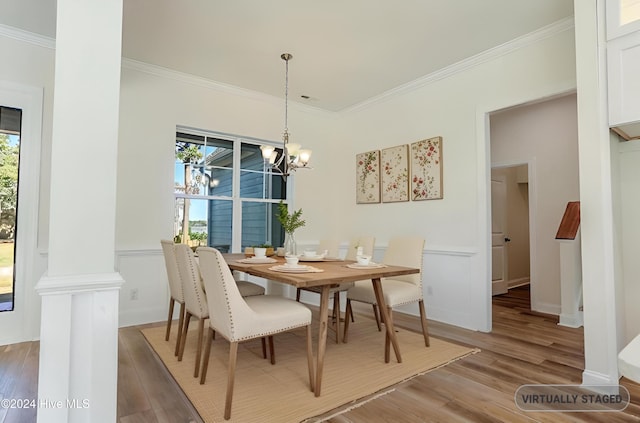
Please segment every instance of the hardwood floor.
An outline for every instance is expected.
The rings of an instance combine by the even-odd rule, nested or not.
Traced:
[[[558,317],[532,312],[529,307],[528,288],[518,288],[493,299],[493,333],[483,333],[466,330],[433,321],[428,322],[431,336],[481,348],[480,352],[400,384],[391,392],[375,398],[356,408],[341,407],[321,417],[332,423],[413,422],[640,422],[640,385],[624,379],[620,381],[631,393],[632,402],[623,412],[591,413],[524,413],[514,405],[514,392],[522,384],[580,384],[584,365],[582,330],[557,326]],[[140,326],[121,329],[119,335],[118,417],[120,423],[147,422],[201,422],[200,418],[141,335]],[[0,347],[0,395],[6,398],[35,398],[37,390],[38,342],[33,342]],[[30,410],[0,410],[0,423],[34,422],[35,414]],[[397,325],[420,333],[420,319],[395,313],[393,321]],[[351,326],[354,331],[359,324],[373,324],[370,307],[356,309],[356,322]]]

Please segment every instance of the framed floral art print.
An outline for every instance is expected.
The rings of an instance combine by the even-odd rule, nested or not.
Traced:
[[[443,194],[442,137],[435,137],[420,141],[411,144],[411,194],[412,200],[420,200],[443,199]]]
[[[409,201],[409,171],[408,144],[381,150],[381,194],[383,203]]]
[[[356,204],[380,203],[380,150],[356,154]]]

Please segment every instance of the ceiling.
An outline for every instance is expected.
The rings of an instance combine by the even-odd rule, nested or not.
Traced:
[[[293,55],[289,68],[290,100],[303,102],[315,107],[333,111],[343,110],[399,86],[545,26],[573,15],[573,0],[403,0],[399,2],[379,0],[124,0],[123,29],[123,56],[129,58],[231,85],[280,97],[284,96],[284,61],[279,58],[285,51]],[[55,0],[3,0],[0,23],[13,26],[55,38]],[[302,94],[311,97],[304,101]]]

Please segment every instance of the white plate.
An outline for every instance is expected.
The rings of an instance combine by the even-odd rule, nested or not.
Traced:
[[[326,258],[323,256],[305,256],[303,255],[299,257],[299,261],[305,261],[309,262],[314,261],[322,261]]]
[[[299,273],[318,272],[322,272],[322,270],[310,266],[302,265],[293,266],[277,265],[268,269],[280,272]]]
[[[252,257],[251,258],[247,258],[239,260],[237,260],[241,263],[250,264],[261,264],[274,263],[278,261],[272,258],[264,257],[260,258]]]
[[[383,268],[387,266],[383,264],[373,263],[372,262],[367,265],[363,265],[356,263],[354,263],[346,265],[346,267],[354,269],[370,269]]]

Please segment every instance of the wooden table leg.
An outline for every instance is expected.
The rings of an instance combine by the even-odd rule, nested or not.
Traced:
[[[393,346],[398,363],[402,363],[401,355],[398,344],[392,319],[388,314],[387,306],[384,299],[381,282],[380,278],[373,278],[372,281],[373,287],[379,309],[385,323],[386,332],[385,341],[385,351],[388,351],[390,341]],[[389,354],[385,353],[385,362],[389,363]]]
[[[319,313],[320,313],[317,359],[316,376],[315,396],[319,397],[321,393],[321,386],[323,370],[324,358],[326,346],[328,327],[328,313],[329,291],[329,285],[323,285],[322,287]]]

